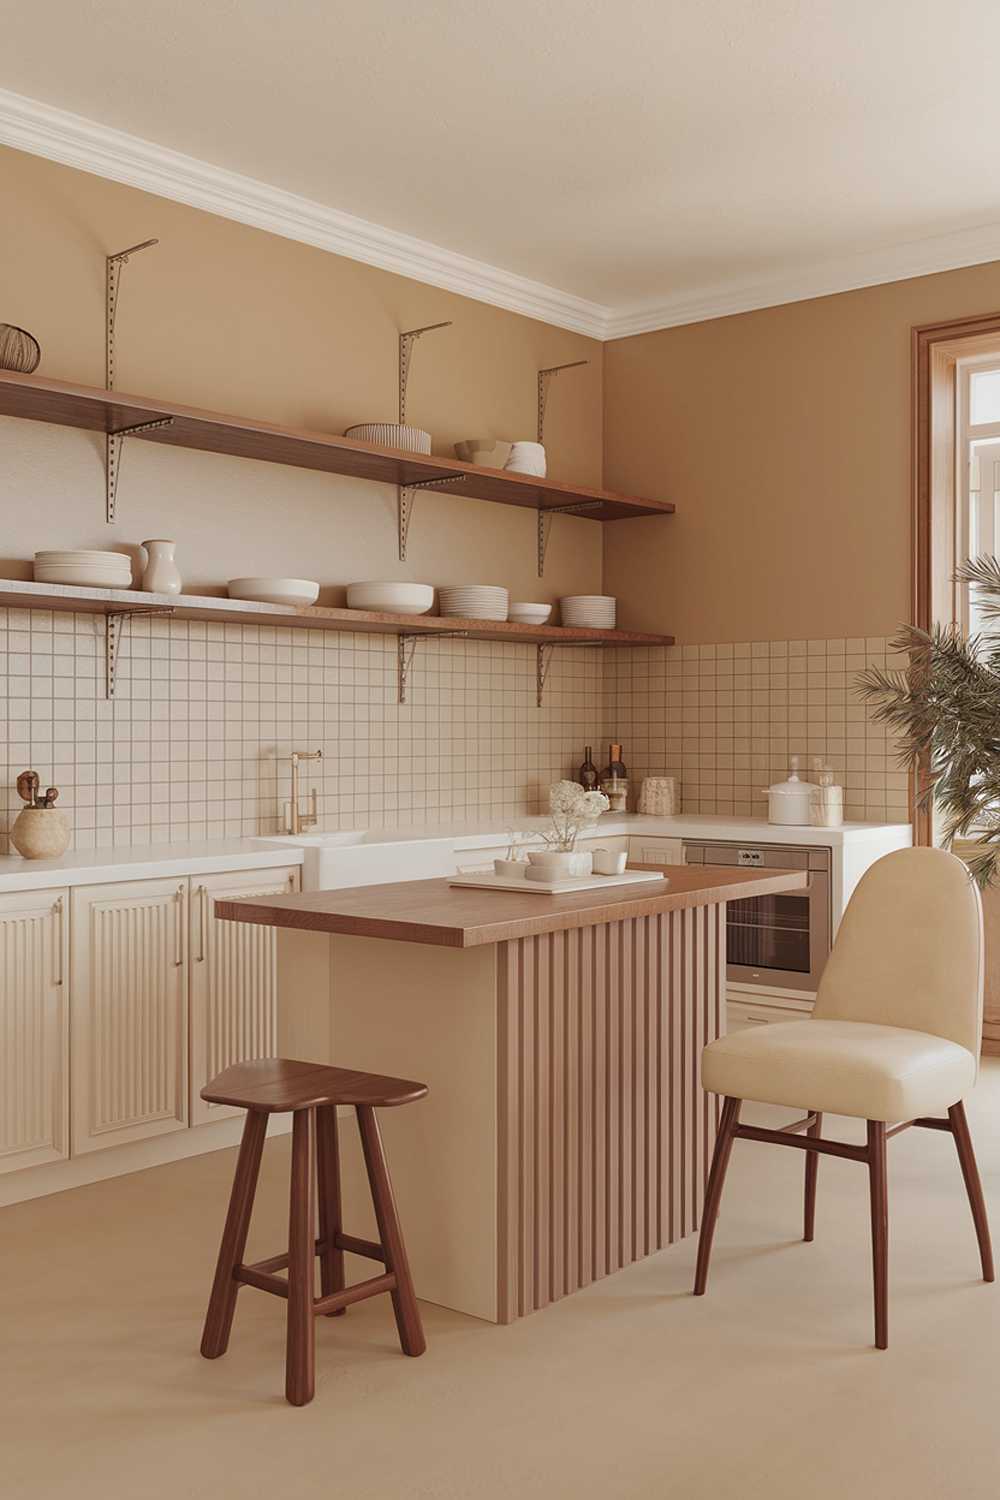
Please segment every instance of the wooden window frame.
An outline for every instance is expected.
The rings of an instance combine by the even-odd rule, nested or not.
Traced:
[[[911,619],[916,626],[927,631],[935,620],[951,620],[954,613],[954,594],[949,567],[943,560],[953,555],[956,508],[956,368],[958,361],[1000,341],[1000,311],[984,315],[913,327],[911,336],[912,530]],[[930,808],[917,809],[911,788],[911,813],[916,844],[928,845],[934,842],[933,818]]]

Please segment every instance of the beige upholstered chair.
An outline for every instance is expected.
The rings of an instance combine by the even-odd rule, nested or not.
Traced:
[[[813,1240],[818,1154],[829,1154],[865,1163],[869,1168],[873,1247],[876,1346],[887,1348],[887,1247],[886,1140],[912,1124],[953,1133],[978,1238],[984,1281],[994,1281],[989,1226],[963,1102],[976,1080],[982,1032],[983,934],[981,898],[962,861],[943,850],[919,848],[897,851],[879,860],[863,877],[850,902],[820,985],[812,1018],[735,1033],[710,1044],[703,1053],[703,1087],[725,1097],[703,1213],[694,1291],[704,1294],[719,1203],[733,1142],[737,1138],[784,1144],[806,1151],[804,1240]],[[808,1109],[807,1117],[778,1131],[739,1124],[743,1100]],[[824,1112],[866,1119],[867,1143],[862,1147],[820,1137]]]

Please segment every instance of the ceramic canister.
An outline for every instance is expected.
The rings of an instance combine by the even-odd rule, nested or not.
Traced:
[[[62,812],[54,808],[31,808],[25,807],[18,815],[11,830],[11,841],[18,853],[27,859],[59,858],[66,850],[70,840],[70,826],[68,820]]]

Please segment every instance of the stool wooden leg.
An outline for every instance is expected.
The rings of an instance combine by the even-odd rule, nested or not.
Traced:
[[[814,1238],[817,1179],[819,1156],[818,1152],[807,1152],[805,1166],[804,1225],[803,1238],[805,1242],[812,1242]],[[808,1128],[807,1134],[816,1137],[821,1136],[823,1115],[817,1112],[814,1124]]]
[[[983,1281],[993,1282],[995,1278],[990,1231],[982,1188],[964,1107],[964,1103],[960,1102],[949,1109],[949,1117],[973,1217],[981,1258]]]
[[[420,1356],[426,1348],[420,1316],[414,1292],[377,1120],[373,1107],[364,1105],[356,1109],[367,1172],[387,1270],[395,1273],[397,1284],[391,1294],[401,1346],[405,1355]]]
[[[234,1277],[235,1270],[243,1262],[267,1126],[267,1113],[249,1109],[246,1117],[232,1190],[201,1342],[201,1353],[205,1358],[214,1359],[224,1354],[228,1346],[239,1286]]]
[[[874,1289],[875,1343],[878,1349],[888,1348],[888,1216],[887,1193],[886,1126],[883,1121],[867,1121],[867,1141],[870,1188]]]
[[[344,1288],[344,1253],[334,1243],[343,1230],[337,1111],[335,1106],[322,1106],[316,1112],[318,1197],[319,1201],[319,1237],[325,1247],[320,1256],[321,1294],[325,1296]],[[340,1308],[326,1316],[343,1316],[347,1308]]]
[[[300,1109],[293,1114],[293,1128],[289,1229],[288,1297],[286,1364],[286,1398],[292,1405],[301,1406],[312,1400],[314,1393],[314,1356],[315,1328],[313,1311],[315,1244],[314,1139],[315,1122],[313,1109]]]
[[[731,1152],[742,1101],[733,1097],[726,1097],[723,1106],[703,1208],[697,1258],[694,1295],[699,1296],[705,1293],[711,1252],[724,1182]]]

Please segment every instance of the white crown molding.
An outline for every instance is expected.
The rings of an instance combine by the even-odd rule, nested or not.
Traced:
[[[756,310],[1000,260],[1000,224],[992,224],[813,264],[784,276],[748,283],[735,282],[631,307],[615,308],[596,303],[293,194],[21,95],[0,88],[0,143],[357,261],[600,340],[617,339]]]
[[[923,276],[1000,260],[1000,222],[814,264],[782,277],[751,283],[733,282],[695,293],[628,308],[612,309],[606,322],[604,339],[616,339]]]
[[[0,88],[0,143],[345,257],[600,340],[605,337],[609,308],[419,239],[384,227],[21,95]]]

